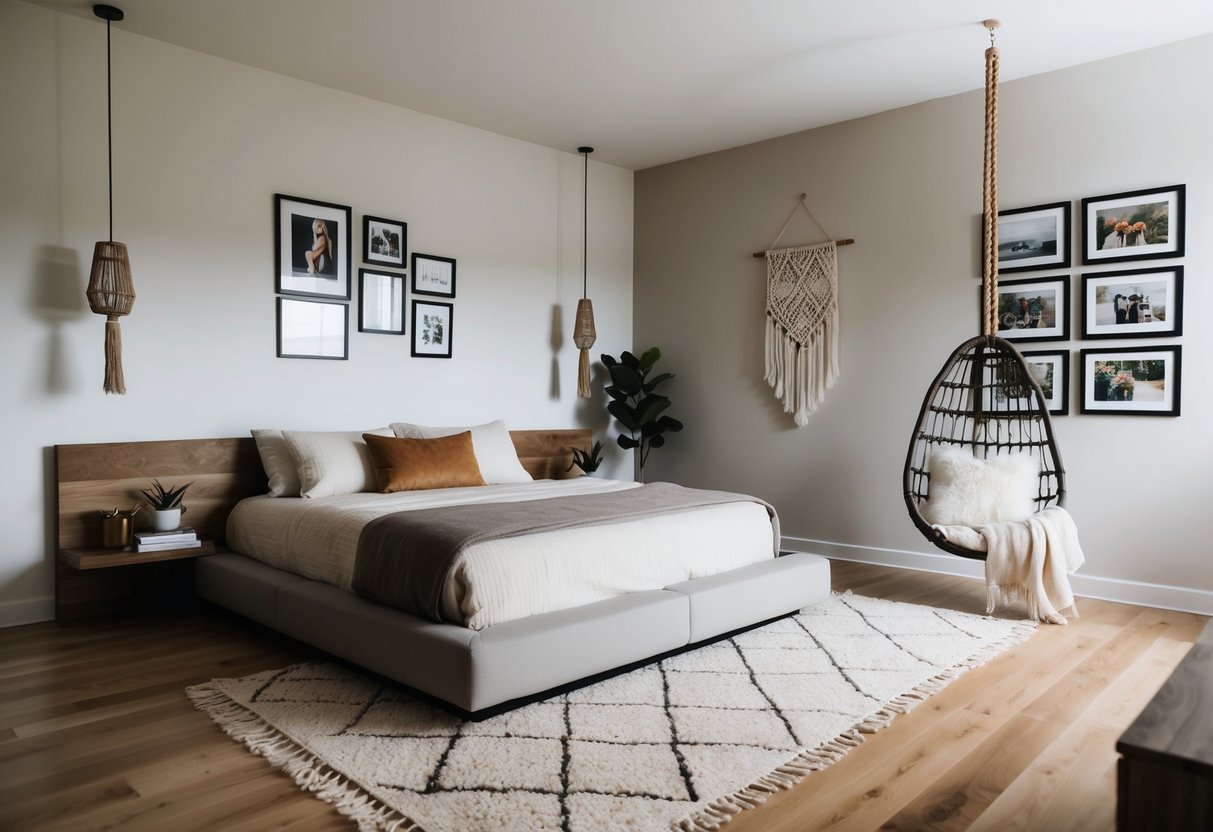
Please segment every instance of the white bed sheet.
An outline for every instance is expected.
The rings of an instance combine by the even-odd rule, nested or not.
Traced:
[[[763,505],[747,502],[699,508],[692,511],[601,526],[552,531],[471,545],[457,559],[444,590],[443,613],[448,620],[476,629],[519,618],[583,605],[629,592],[650,590],[773,558],[771,523]],[[228,548],[278,568],[349,590],[358,540],[365,523],[395,511],[486,502],[507,502],[622,490],[637,486],[633,483],[583,477],[574,479],[383,494],[359,493],[312,499],[256,496],[240,502],[228,517],[227,538]]]

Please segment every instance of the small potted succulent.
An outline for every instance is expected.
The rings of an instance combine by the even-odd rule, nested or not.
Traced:
[[[602,457],[603,445],[601,441],[595,441],[589,452],[582,448],[573,448],[572,453],[572,461],[566,471],[571,471],[575,466],[587,475],[597,471],[603,461]]]
[[[170,531],[181,527],[181,516],[185,513],[186,509],[181,503],[187,489],[193,483],[188,483],[179,487],[165,488],[157,479],[152,481],[152,487],[140,492],[148,503],[154,531]]]

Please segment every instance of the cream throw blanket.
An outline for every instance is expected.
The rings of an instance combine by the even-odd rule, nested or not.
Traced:
[[[1065,616],[1079,617],[1067,575],[1083,565],[1084,558],[1073,519],[1063,508],[1051,507],[1030,516],[1027,520],[977,526],[934,526],[951,542],[962,547],[986,552],[987,612],[991,612],[998,604],[1025,603],[1032,620],[1065,625]]]

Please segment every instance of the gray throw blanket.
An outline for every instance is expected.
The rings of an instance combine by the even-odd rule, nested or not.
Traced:
[[[725,492],[691,489],[668,483],[655,483],[621,491],[516,502],[477,504],[403,511],[377,518],[365,526],[359,538],[352,582],[353,591],[366,598],[441,623],[443,587],[458,555],[472,544],[534,533],[623,522],[646,517],[735,502],[755,502],[765,507],[772,521],[773,550],[777,555],[781,539],[775,508],[755,497]]]

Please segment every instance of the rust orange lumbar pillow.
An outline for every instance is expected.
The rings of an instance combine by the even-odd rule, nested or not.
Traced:
[[[367,434],[362,435],[369,448],[375,471],[377,489],[383,493],[416,490],[485,485],[475,455],[470,430],[462,433],[431,439],[405,439]]]

